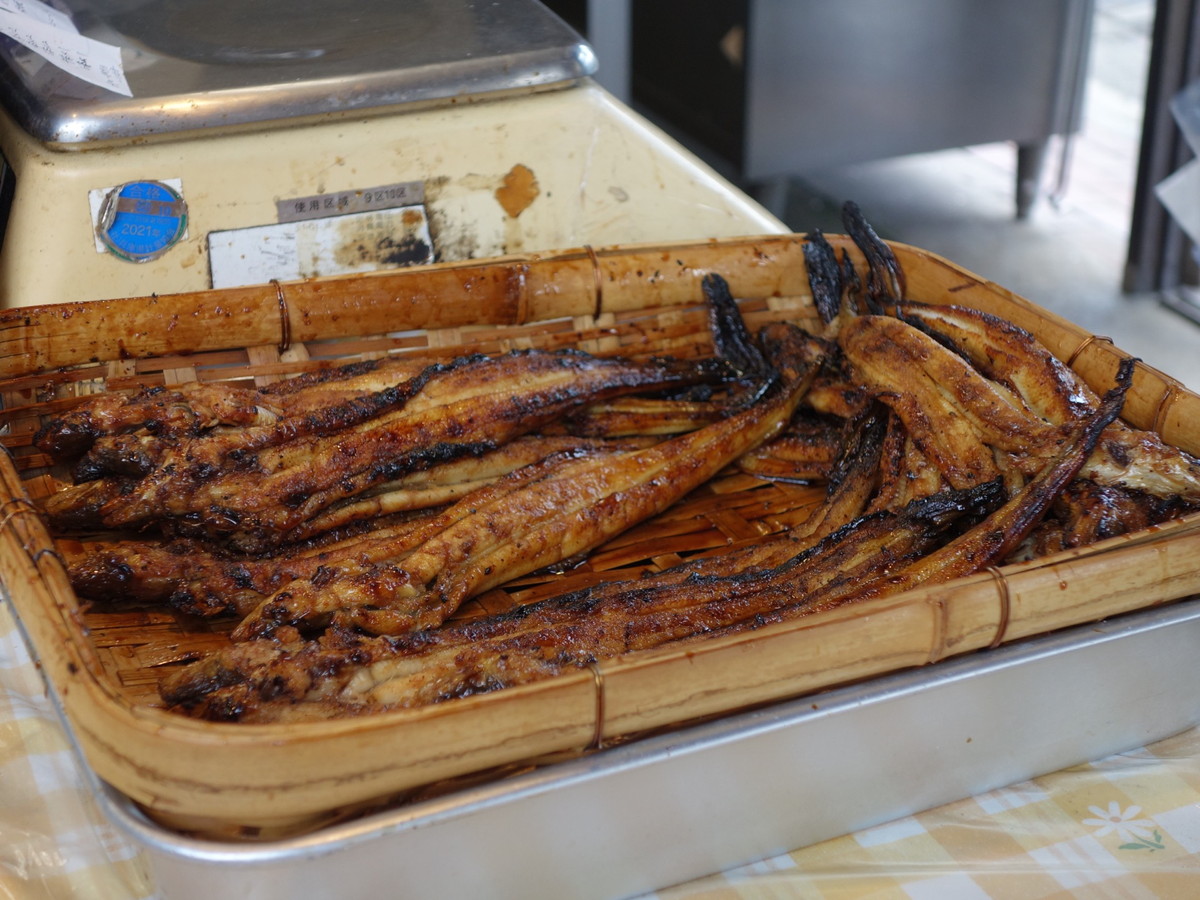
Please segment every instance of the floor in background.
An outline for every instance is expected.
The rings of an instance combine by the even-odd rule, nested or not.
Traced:
[[[807,174],[790,182],[783,218],[793,230],[841,232],[840,204],[854,199],[881,236],[927,249],[1005,287],[1099,335],[1110,337],[1120,347],[1200,392],[1200,326],[1161,306],[1158,296],[1127,295],[1121,291],[1142,121],[1144,87],[1154,4],[1149,0],[1098,0],[1082,131],[1071,142],[1063,192],[1056,196],[1060,152],[1051,153],[1045,195],[1026,221],[1015,219],[1015,149],[1007,145],[993,145],[918,155]]]

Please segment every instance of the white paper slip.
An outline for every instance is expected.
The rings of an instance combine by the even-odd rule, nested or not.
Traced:
[[[83,80],[131,98],[132,93],[126,78],[119,48],[78,34],[71,20],[54,9],[33,0],[0,0],[0,31],[56,66]]]
[[[1156,195],[1182,229],[1192,241],[1200,244],[1200,159],[1193,159],[1167,178],[1157,184],[1155,188]]]
[[[68,15],[38,0],[0,0],[0,9],[24,16],[46,25],[51,26],[70,33],[78,33],[78,30]]]

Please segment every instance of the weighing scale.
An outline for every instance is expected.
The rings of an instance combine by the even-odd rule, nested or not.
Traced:
[[[56,10],[20,0],[43,31],[20,31],[5,8],[0,53],[3,250],[0,256],[0,304],[10,306],[141,296],[371,271],[379,268],[591,245],[713,238],[784,230],[779,221],[593,82],[597,58],[577,33],[535,0],[480,3],[356,0],[351,6],[275,0],[68,0]]]

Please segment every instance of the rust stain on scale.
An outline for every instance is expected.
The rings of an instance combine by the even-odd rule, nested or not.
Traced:
[[[508,215],[514,219],[530,206],[540,193],[540,189],[534,173],[525,165],[517,164],[506,174],[500,187],[496,189],[495,194],[497,200]]]

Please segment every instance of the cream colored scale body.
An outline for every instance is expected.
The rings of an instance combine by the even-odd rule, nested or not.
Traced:
[[[276,224],[278,200],[413,181],[422,184],[430,233],[438,260],[455,260],[578,246],[715,238],[785,230],[780,222],[668,137],[587,79],[564,89],[359,118],[349,118],[254,131],[204,132],[85,150],[52,149],[35,141],[0,114],[0,143],[16,177],[16,191],[0,260],[0,298],[6,307],[209,289],[208,233]],[[97,249],[89,192],[144,179],[179,182],[188,207],[188,231],[182,240],[158,259],[134,264]],[[355,235],[347,234],[347,252],[353,252]],[[340,274],[318,270],[304,275]]]

